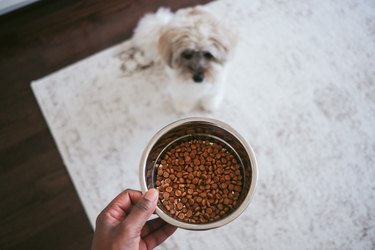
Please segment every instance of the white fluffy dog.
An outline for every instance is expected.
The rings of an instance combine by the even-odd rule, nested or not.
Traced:
[[[145,15],[140,21],[134,32],[132,40],[135,46],[139,48],[143,53],[143,62],[150,61],[163,64],[169,80],[168,86],[176,111],[181,113],[185,113],[192,110],[199,105],[206,111],[212,111],[218,107],[223,96],[226,73],[226,69],[231,58],[235,47],[237,43],[237,34],[231,29],[219,21],[211,14],[206,11],[201,7],[195,7],[180,10],[173,14],[169,9],[161,8],[156,13]]]

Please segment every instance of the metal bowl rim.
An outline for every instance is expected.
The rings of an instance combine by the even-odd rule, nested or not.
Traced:
[[[158,131],[151,139],[142,153],[140,164],[139,174],[141,189],[143,194],[148,191],[145,175],[146,160],[151,150],[157,141],[166,133],[172,129],[187,123],[198,122],[206,123],[221,128],[235,137],[245,149],[250,159],[252,174],[250,188],[248,191],[244,200],[239,207],[226,217],[222,219],[209,223],[201,224],[193,224],[180,221],[170,216],[157,206],[156,209],[156,214],[168,223],[177,227],[192,230],[204,230],[216,228],[227,224],[235,219],[243,213],[253,198],[258,177],[258,169],[255,154],[251,146],[246,141],[237,131],[227,124],[221,121],[211,118],[191,117],[178,120],[167,125]]]

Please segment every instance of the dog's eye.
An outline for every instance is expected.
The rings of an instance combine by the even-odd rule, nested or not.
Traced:
[[[185,59],[189,60],[192,59],[193,55],[193,53],[189,52],[183,52],[181,56]]]
[[[209,52],[204,52],[203,56],[207,59],[210,59],[208,60],[213,59],[213,55]]]

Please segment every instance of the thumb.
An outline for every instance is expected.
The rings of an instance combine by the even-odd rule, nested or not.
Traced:
[[[140,234],[141,230],[156,208],[158,197],[158,192],[157,190],[152,188],[153,189],[148,190],[145,194],[131,210],[131,211],[128,216],[124,222],[124,224],[131,225],[130,227],[133,232],[133,233]]]

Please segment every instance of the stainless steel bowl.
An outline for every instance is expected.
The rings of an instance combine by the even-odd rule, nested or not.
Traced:
[[[217,120],[205,118],[187,118],[172,123],[168,125],[155,134],[145,149],[142,156],[140,164],[140,181],[143,194],[149,189],[155,187],[158,159],[167,148],[171,145],[190,138],[203,138],[211,140],[218,141],[223,144],[236,155],[242,167],[243,179],[243,187],[239,199],[239,206],[225,217],[213,222],[202,224],[194,224],[181,221],[170,216],[159,201],[156,212],[161,218],[170,224],[182,228],[192,230],[204,230],[216,228],[224,225],[232,221],[240,215],[247,207],[253,197],[258,175],[256,158],[254,152],[249,144],[232,128],[226,124]]]

